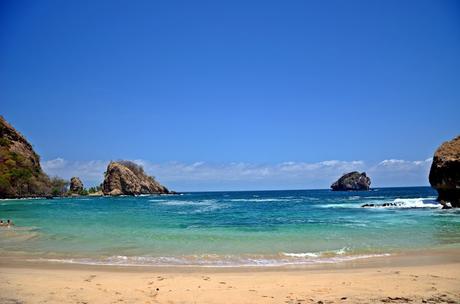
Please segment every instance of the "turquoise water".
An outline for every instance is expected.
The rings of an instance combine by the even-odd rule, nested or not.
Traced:
[[[126,197],[89,197],[56,199],[0,200],[0,218],[11,218],[17,226],[0,229],[0,250],[3,255],[23,255],[29,258],[75,263],[135,265],[264,265],[303,264],[341,261],[396,253],[407,250],[460,247],[460,210],[442,210],[435,201],[436,193],[429,187],[411,188],[384,188],[366,192],[332,192],[328,190],[230,192],[185,193],[181,195]],[[396,202],[398,206],[370,208],[360,208],[363,203],[379,204]]]

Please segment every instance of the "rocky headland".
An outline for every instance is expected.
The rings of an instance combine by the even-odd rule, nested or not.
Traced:
[[[103,195],[110,195],[114,196],[121,195],[159,194],[167,194],[171,193],[167,188],[156,181],[153,177],[146,174],[141,166],[129,161],[119,161],[115,162],[110,162],[105,173],[105,178],[102,187]]]
[[[38,197],[51,195],[53,186],[52,181],[43,171],[40,165],[40,158],[35,152],[32,146],[25,138],[25,137],[14,128],[0,115],[0,198]]]
[[[371,179],[367,176],[365,172],[360,173],[360,172],[355,171],[345,174],[341,177],[335,182],[331,186],[332,191],[364,191],[370,189]]]
[[[436,189],[438,193],[438,201],[446,207],[452,206],[453,207],[460,207],[460,136],[458,136],[450,141],[448,141],[443,143],[436,151],[434,155],[432,164],[429,175],[429,181],[432,187]]]

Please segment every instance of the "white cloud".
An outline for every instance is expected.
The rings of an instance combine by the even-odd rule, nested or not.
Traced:
[[[403,186],[424,185],[428,185],[428,176],[432,161],[429,157],[428,159],[411,161],[398,159],[389,159],[381,161],[377,165],[369,167],[368,171],[371,177],[374,177],[374,185]]]
[[[65,160],[61,158],[55,158],[57,159],[48,160],[41,163],[43,170],[51,176],[58,176],[66,179],[70,179],[71,177],[76,176],[80,177],[88,185],[94,185],[98,184],[102,181],[105,170],[108,162],[99,160],[83,161],[71,161]]]
[[[326,188],[334,181],[344,173],[356,170],[368,172],[371,177],[373,187],[396,186],[426,185],[428,172],[431,164],[431,159],[411,161],[396,159],[387,159],[372,165],[360,160],[349,161],[333,160],[328,160],[314,163],[289,161],[275,164],[257,164],[240,162],[218,163],[211,163],[200,161],[189,163],[177,162],[155,163],[145,160],[132,160],[144,167],[145,171],[154,176],[161,182],[172,189],[180,191],[204,190],[237,190],[260,189],[293,189]],[[73,176],[79,176],[87,186],[99,184],[103,179],[103,175],[109,160],[73,161],[57,158],[42,163],[44,170],[50,175],[57,175],[67,179]]]
[[[46,161],[41,164],[44,170],[55,170],[61,168],[62,168],[66,165],[66,161],[64,159],[60,158],[56,158],[56,159]]]

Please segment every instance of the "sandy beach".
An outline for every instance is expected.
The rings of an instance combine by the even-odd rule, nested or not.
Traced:
[[[429,254],[409,255],[371,259],[337,265],[319,265],[315,267],[260,267],[248,268],[124,267],[20,262],[2,259],[0,265],[0,303],[195,303],[366,303],[460,303],[460,257],[454,251],[447,254]]]

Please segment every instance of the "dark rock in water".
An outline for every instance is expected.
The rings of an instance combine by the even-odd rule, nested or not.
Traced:
[[[120,161],[116,162],[110,162],[107,168],[103,185],[102,190],[105,195],[110,195],[114,196],[123,195],[158,194],[170,194],[171,192],[165,187],[156,181],[153,177],[146,175],[142,167],[130,161]]]
[[[401,206],[401,204],[395,203],[390,203],[376,204],[370,203],[372,204],[365,204],[360,207],[390,207]]]
[[[365,172],[361,173],[356,171],[345,174],[341,177],[335,182],[331,185],[332,191],[354,191],[369,190],[371,182],[370,178],[366,174]]]
[[[51,194],[51,181],[48,176],[44,173],[40,165],[39,157],[33,149],[31,144],[27,141],[25,137],[14,128],[0,115],[0,198],[42,197],[45,197]]]
[[[74,193],[78,193],[84,190],[83,184],[81,180],[77,177],[72,177],[70,181],[70,191]]]
[[[365,204],[360,207],[375,207],[375,204]]]
[[[450,141],[444,142],[436,151],[434,155],[432,165],[430,170],[429,179],[431,186],[438,191],[438,201],[444,206],[448,206],[447,202],[453,207],[460,207],[460,136],[458,136]]]
[[[395,203],[384,203],[380,206],[384,207],[397,206],[399,205]]]

